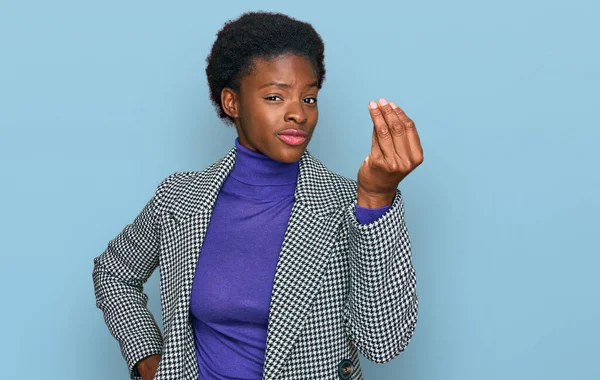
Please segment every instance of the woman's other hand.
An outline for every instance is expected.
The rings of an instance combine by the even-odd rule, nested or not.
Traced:
[[[153,380],[155,376],[159,363],[161,359],[161,355],[157,354],[156,355],[152,355],[145,358],[140,361],[137,365],[138,372],[141,376],[143,380]]]

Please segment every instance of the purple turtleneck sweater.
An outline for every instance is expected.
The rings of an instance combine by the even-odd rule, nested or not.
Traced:
[[[300,163],[282,163],[241,146],[236,138],[236,158],[234,166],[219,192],[212,214],[198,262],[192,288],[190,309],[195,335],[196,355],[201,379],[262,379],[270,301],[276,266],[294,201],[294,195]],[[385,213],[390,206],[374,209],[363,208],[356,205],[356,217],[361,224],[370,223]]]

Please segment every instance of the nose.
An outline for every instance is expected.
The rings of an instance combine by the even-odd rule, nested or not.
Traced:
[[[285,121],[292,121],[298,124],[304,124],[307,120],[307,116],[304,110],[304,106],[301,100],[300,102],[292,102],[289,106],[286,111],[285,117]]]

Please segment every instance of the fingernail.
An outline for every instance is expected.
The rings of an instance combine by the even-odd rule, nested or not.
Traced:
[[[394,102],[390,102],[391,107],[395,109],[398,108],[399,108]]]
[[[373,102],[375,101],[370,101],[369,106],[372,109],[377,109],[378,107],[377,103]]]
[[[379,104],[383,106],[387,105],[387,103],[386,99],[382,98],[379,100]]]

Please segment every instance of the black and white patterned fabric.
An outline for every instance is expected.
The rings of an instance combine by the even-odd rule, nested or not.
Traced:
[[[357,182],[331,172],[306,150],[301,159],[294,203],[279,257],[271,297],[263,379],[363,379],[357,352],[376,363],[388,362],[406,348],[416,326],[418,304],[415,272],[412,265],[409,235],[404,222],[404,206],[399,190],[390,209],[374,223],[360,225],[354,214],[357,191]],[[94,260],[93,278],[97,305],[102,311],[111,334],[118,340],[132,379],[141,380],[134,365],[145,356],[162,353],[155,380],[199,379],[189,307],[193,278],[212,209],[221,186],[235,164],[235,146],[227,155],[201,172],[177,172],[161,182],[154,195],[134,221],[108,243],[106,250]],[[163,326],[162,334],[147,306],[147,296],[143,291],[143,285],[156,267],[160,267],[160,291]]]

